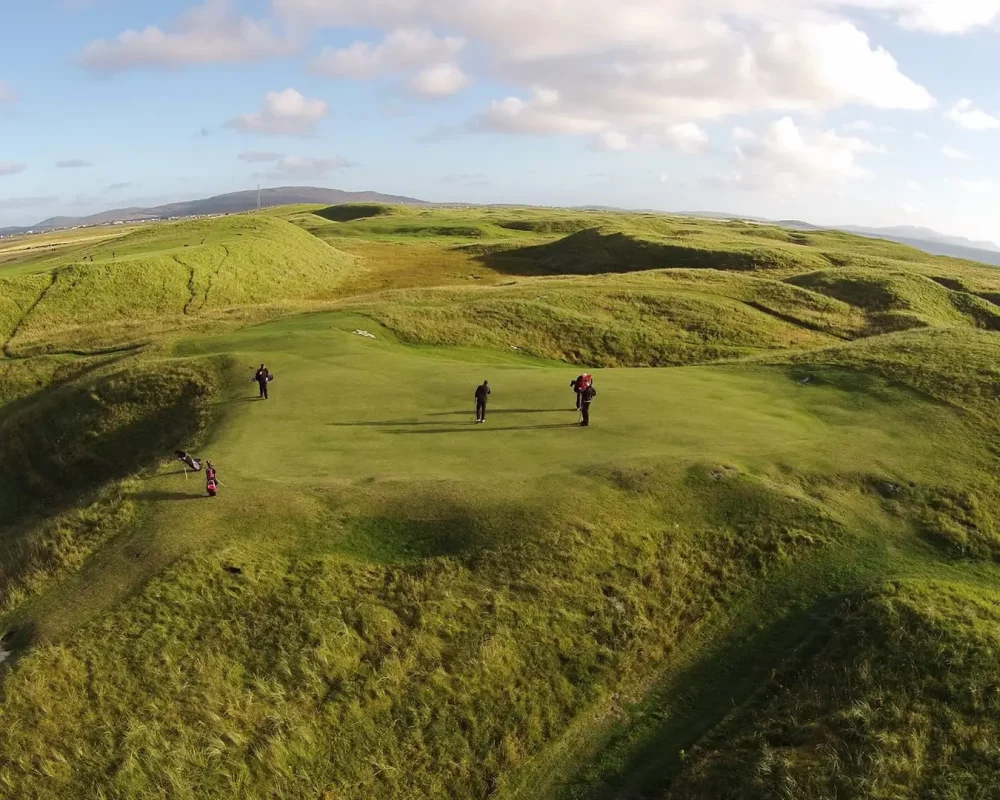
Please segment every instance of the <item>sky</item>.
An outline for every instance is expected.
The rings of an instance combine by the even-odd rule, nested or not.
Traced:
[[[314,185],[349,190],[372,190],[443,202],[599,205],[672,211],[713,211],[836,225],[921,225],[961,236],[1000,241],[1000,0],[201,0],[37,0],[0,3],[0,226],[30,224],[53,215],[78,216],[121,206],[145,206],[264,186]]]

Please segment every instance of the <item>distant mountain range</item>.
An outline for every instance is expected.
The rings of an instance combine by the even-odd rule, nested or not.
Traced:
[[[820,226],[798,220],[772,220],[760,217],[714,212],[679,212],[685,215],[713,219],[740,219],[799,230],[839,230],[871,238],[881,238],[911,246],[929,253],[977,261],[1000,266],[1000,246],[991,241],[978,241],[942,234],[929,228],[910,226],[877,228],[852,225]],[[123,222],[137,222],[250,211],[257,207],[258,194],[255,189],[148,208],[135,207],[115,209],[83,217],[52,217],[32,226],[0,228],[0,236],[14,235],[31,231],[40,231]],[[268,207],[305,203],[333,205],[354,202],[369,202],[411,205],[432,205],[424,201],[404,196],[389,195],[371,191],[353,192],[314,187],[283,187],[260,190],[261,206]],[[632,209],[602,206],[580,206],[579,210],[604,211],[636,211]]]
[[[0,228],[0,235],[12,235],[29,231],[39,231],[122,222],[128,222],[244,212],[257,208],[258,194],[255,189],[148,208],[131,207],[115,209],[83,217],[53,217],[27,227]],[[414,205],[424,205],[423,201],[407,197],[383,194],[371,191],[353,192],[313,187],[283,187],[260,190],[260,204],[265,207],[299,204],[303,203],[331,205],[354,202],[369,202]]]
[[[870,238],[880,238],[906,245],[934,254],[976,261],[1000,266],[1000,246],[990,241],[970,239],[942,234],[929,228],[912,226],[878,227],[868,227],[852,225],[840,225],[822,226],[794,219],[776,220],[742,215],[711,212],[693,212],[691,216],[719,219],[741,219],[798,230],[838,230]]]

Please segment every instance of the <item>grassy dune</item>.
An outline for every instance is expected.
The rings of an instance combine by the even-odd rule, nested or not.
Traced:
[[[287,222],[272,217],[241,217],[152,225],[111,240],[97,240],[86,259],[54,267],[48,275],[21,275],[5,279],[11,293],[3,317],[9,330],[6,348],[9,354],[24,355],[60,349],[92,350],[148,341],[152,335],[232,312],[328,296],[350,266],[350,259]],[[75,249],[66,255],[79,257]]]
[[[779,675],[761,689],[757,697],[693,752],[680,778],[663,798],[827,797],[831,796],[981,798],[995,795],[998,727],[995,652],[1000,640],[1000,622],[994,594],[960,584],[909,581],[893,583],[845,603],[827,629],[817,632],[810,660]]]
[[[6,658],[0,707],[0,795],[22,798],[700,798],[986,798],[999,793],[992,664],[1000,598],[1000,494],[995,479],[999,374],[994,304],[1000,285],[994,269],[843,234],[654,216],[509,209],[413,209],[351,204],[144,227],[113,239],[55,242],[0,263],[0,320],[6,340],[0,372],[0,641]],[[214,460],[224,485],[216,500],[169,455],[178,446]],[[599,387],[591,429],[580,430],[568,382],[586,366]],[[487,425],[472,424],[472,390],[485,378],[494,386]],[[258,401],[249,376],[263,360],[276,375],[268,402]]]

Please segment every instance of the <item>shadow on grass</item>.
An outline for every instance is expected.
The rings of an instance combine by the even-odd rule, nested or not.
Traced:
[[[183,501],[203,499],[208,496],[202,493],[196,494],[180,492],[152,491],[137,493],[132,495],[133,499],[151,501]]]
[[[818,598],[811,604],[763,626],[745,617],[705,650],[704,656],[653,688],[618,721],[597,732],[577,757],[583,757],[583,767],[553,781],[549,796],[563,800],[611,800],[623,797],[662,797],[684,766],[687,752],[700,743],[713,747],[712,735],[725,737],[727,722],[745,725],[766,706],[767,700],[810,664],[832,636],[836,610],[843,604],[846,594]]]
[[[382,427],[409,426],[418,426],[437,425],[442,423],[430,421],[374,421],[372,422],[336,422],[328,423],[329,426],[338,427],[371,427],[375,428]],[[475,412],[471,412],[468,416],[473,417]]]
[[[447,424],[443,421],[408,421],[401,420],[395,421],[330,422],[328,426],[339,427],[369,427],[373,428],[390,427],[405,427],[430,426]],[[503,414],[565,413],[574,413],[575,409],[489,409],[488,416]],[[431,413],[430,417],[451,417],[456,416],[469,417],[469,424],[474,424],[475,412],[473,408],[468,410]],[[533,428],[564,427],[568,424],[530,426]],[[507,428],[507,430],[515,430],[515,428]]]
[[[568,410],[563,408],[535,409],[494,409],[490,408],[487,412],[491,415],[498,414],[519,414],[542,413],[556,413]],[[450,416],[459,416],[469,414],[474,415],[474,409],[469,410],[442,412],[433,413],[428,415],[433,417]],[[575,409],[569,409],[570,412]]]
[[[0,671],[0,686],[5,677],[11,673],[11,669],[20,658],[28,652],[38,639],[38,625],[32,620],[17,620],[5,630],[0,628],[4,632],[0,636],[0,649],[7,654],[1,662],[8,668]]]
[[[480,426],[473,423],[469,427],[455,428],[437,428],[430,430],[389,430],[385,432],[393,435],[440,434],[470,432],[511,432],[579,427],[579,423],[567,423],[540,425],[495,428]]]
[[[661,236],[651,240],[628,232],[593,227],[575,232],[550,243],[528,245],[520,248],[487,250],[476,256],[476,260],[494,271],[509,275],[533,276],[538,275],[585,275],[633,272],[653,269],[704,268],[737,271],[748,271],[780,265],[782,256],[779,251],[770,251],[760,247],[753,250],[744,250],[688,246],[667,240]]]

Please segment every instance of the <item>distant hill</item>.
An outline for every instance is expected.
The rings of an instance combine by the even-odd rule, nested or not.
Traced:
[[[31,226],[4,228],[0,229],[0,235],[12,235],[30,230],[45,230],[128,221],[157,220],[179,217],[186,217],[235,213],[253,210],[257,207],[258,194],[255,189],[147,208],[134,207],[114,209],[83,217],[52,217]],[[358,202],[368,202],[413,205],[424,205],[424,201],[407,197],[384,194],[372,191],[352,192],[316,187],[280,187],[260,190],[260,201],[262,206],[269,207],[304,203],[335,204]]]
[[[685,215],[709,219],[732,219],[771,224],[790,229],[807,231],[828,230],[838,230],[870,238],[884,239],[913,247],[934,255],[948,256],[1000,266],[1000,246],[993,242],[984,240],[972,240],[962,237],[946,235],[928,228],[914,226],[874,227],[846,225],[820,226],[799,220],[770,220],[754,216],[713,212],[690,212]]]
[[[1000,266],[1000,249],[992,241],[975,241],[959,237],[948,236],[925,228],[906,227],[890,228],[868,228],[857,226],[844,226],[837,229],[869,238],[879,238],[910,246],[935,255],[939,255],[981,262]]]
[[[925,227],[911,226],[901,226],[878,228],[848,225],[839,227],[843,230],[862,235],[873,235],[894,240],[934,242],[957,247],[991,251],[1000,253],[1000,246],[991,241],[979,240],[972,240],[962,237],[946,235]]]
[[[773,224],[775,224],[781,227],[798,230],[822,230],[822,227],[799,220],[780,220]]]
[[[915,226],[871,227],[852,225],[821,226],[795,219],[773,220],[757,216],[716,212],[666,212],[642,209],[643,213],[670,213],[706,219],[730,219],[769,224],[801,231],[839,230],[870,238],[879,238],[907,245],[935,255],[948,256],[1000,266],[1000,246],[990,241],[979,241],[943,234],[928,228]],[[52,217],[32,226],[0,228],[0,236],[10,236],[26,232],[80,226],[245,212],[257,208],[257,190],[248,190],[147,208],[134,207],[114,209],[83,217]],[[372,191],[352,192],[326,188],[298,186],[262,189],[260,193],[261,206],[268,207],[305,203],[330,205],[359,202],[412,205],[433,205],[428,202],[404,196],[388,195]],[[596,205],[574,207],[577,211],[596,211],[634,212],[638,210]]]

